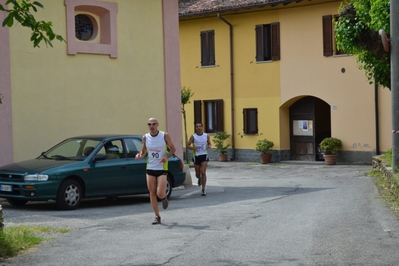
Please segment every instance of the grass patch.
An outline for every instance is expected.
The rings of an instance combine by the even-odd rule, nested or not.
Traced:
[[[43,234],[56,233],[65,233],[71,231],[68,229],[56,228],[52,227],[36,226],[28,226],[23,225],[17,226],[4,227],[3,230],[0,230],[0,257],[5,258],[13,257],[18,255],[27,250],[34,247],[44,241],[54,240],[55,238],[44,237]]]
[[[399,217],[399,175],[393,172],[391,176],[385,175],[381,172],[377,170],[370,170],[367,174],[374,177],[376,186],[378,187],[379,193],[386,203],[388,207],[392,210],[397,217]],[[392,166],[392,150],[389,151],[382,155],[381,156],[384,165],[390,167]]]

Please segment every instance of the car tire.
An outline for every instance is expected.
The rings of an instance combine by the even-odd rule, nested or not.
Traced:
[[[7,202],[14,206],[24,206],[28,201],[29,200],[17,199],[7,199]]]
[[[74,210],[80,205],[82,197],[82,192],[80,184],[76,181],[71,179],[67,180],[66,180],[60,185],[58,193],[56,202],[59,209],[66,210]]]

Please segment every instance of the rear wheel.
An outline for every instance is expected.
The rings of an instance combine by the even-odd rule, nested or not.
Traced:
[[[29,200],[17,199],[7,199],[8,203],[9,203],[14,206],[24,206],[28,201]]]
[[[58,193],[56,202],[59,209],[66,210],[71,210],[75,209],[80,205],[82,197],[82,192],[80,184],[77,181],[69,179],[71,180],[65,180],[60,186]]]

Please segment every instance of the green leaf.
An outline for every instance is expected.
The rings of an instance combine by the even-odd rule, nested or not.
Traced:
[[[35,5],[39,7],[44,8],[44,6],[39,2],[35,1],[34,0],[33,5]]]
[[[11,15],[10,13],[4,20],[2,26],[3,24],[3,28],[5,26],[12,27],[14,22],[13,17],[12,13]]]

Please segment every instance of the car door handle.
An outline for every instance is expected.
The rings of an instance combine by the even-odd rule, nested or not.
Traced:
[[[122,166],[119,168],[124,169],[128,168],[126,167],[128,166]]]

